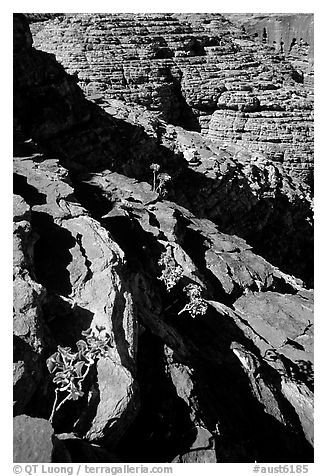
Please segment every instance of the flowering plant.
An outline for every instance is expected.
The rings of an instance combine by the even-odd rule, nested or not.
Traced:
[[[153,172],[153,191],[156,191],[156,176],[160,169],[160,165],[158,164],[152,163],[150,166],[150,168]]]
[[[162,254],[160,259],[158,263],[162,268],[161,275],[158,279],[163,281],[166,287],[167,291],[170,291],[177,283],[181,279],[183,275],[183,270],[181,266],[177,265],[172,255],[171,247],[168,247],[166,251]]]
[[[194,319],[197,315],[202,315],[206,314],[208,308],[208,304],[202,297],[202,289],[198,284],[191,283],[183,288],[190,301],[184,307],[178,314],[179,315],[187,310]]]

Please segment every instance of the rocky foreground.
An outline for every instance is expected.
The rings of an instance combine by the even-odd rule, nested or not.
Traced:
[[[310,44],[293,47],[292,59],[265,41],[253,38],[254,18],[247,19],[252,29],[249,34],[239,20],[218,15],[18,15],[14,16],[14,457],[17,462],[307,462],[313,461],[313,318],[312,105],[312,68]]]

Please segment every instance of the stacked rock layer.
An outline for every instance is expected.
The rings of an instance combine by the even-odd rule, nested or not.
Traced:
[[[312,84],[306,80],[307,72],[305,65],[291,62],[291,58],[267,43],[254,39],[252,30],[248,33],[243,25],[233,23],[220,14],[80,14],[59,16],[46,21],[32,24],[36,47],[54,53],[69,73],[76,73],[81,86],[89,98],[97,97],[119,99],[129,104],[138,104],[159,113],[169,122],[206,133],[221,145],[235,144],[237,148],[265,154],[270,159],[282,163],[288,172],[312,184],[313,148],[313,107]],[[292,49],[293,55],[297,48],[299,59],[307,59],[307,49],[305,45],[300,52],[297,45]],[[312,23],[306,21],[306,31],[312,32]],[[312,39],[312,34],[307,33],[308,40]]]
[[[152,111],[98,94],[97,104],[86,99],[74,76],[67,73],[52,54],[35,49],[25,15],[14,16],[14,331],[14,457],[16,462],[289,462],[310,462],[313,458],[313,294],[309,287],[312,277],[312,213],[309,187],[285,175],[283,166],[258,154],[251,159],[251,152],[231,144],[224,150],[207,135],[164,122],[164,110]],[[88,333],[108,335],[108,349],[92,348],[97,353],[86,376],[79,375],[82,391],[65,401],[57,386],[69,374],[52,376],[47,363],[56,351],[69,356],[72,351],[79,371],[86,364],[84,351]],[[137,36],[146,30],[136,29],[135,20],[150,22],[155,32],[160,22],[175,23],[176,42],[180,41],[180,25],[188,25],[190,38],[208,22],[212,29],[219,28],[227,38],[238,29],[218,15],[112,16],[112,21],[124,34],[127,21]],[[238,90],[236,111],[234,95],[218,96],[235,113],[256,114],[260,99]],[[92,23],[92,28],[108,16],[90,15],[50,16],[33,26],[41,32],[56,22]],[[205,117],[195,107],[189,105],[190,119]],[[187,55],[180,58],[196,62],[200,57]],[[124,54],[131,54],[125,35]],[[285,79],[292,69],[285,61]],[[202,51],[197,42],[192,51]],[[254,249],[243,237],[251,238]],[[186,107],[180,93],[180,107]],[[296,277],[286,273],[292,268]]]

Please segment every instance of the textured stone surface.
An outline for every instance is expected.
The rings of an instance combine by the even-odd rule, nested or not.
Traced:
[[[21,196],[14,194],[13,209],[14,230],[13,241],[13,262],[14,280],[13,285],[14,307],[13,323],[14,341],[14,372],[13,376],[14,388],[14,413],[21,413],[33,394],[42,376],[40,365],[41,355],[44,345],[44,326],[42,320],[42,312],[41,305],[44,298],[44,288],[36,282],[33,270],[33,249],[36,238],[33,234],[30,223],[31,217],[30,208]]]
[[[311,13],[304,13],[292,14],[288,13],[278,14],[271,14],[227,14],[226,16],[244,26],[248,32],[259,41],[264,41],[275,46],[278,51],[280,51],[282,41],[284,53],[289,56],[292,52],[301,42],[310,47],[308,52],[311,58],[313,57],[314,37],[314,15]]]
[[[213,443],[212,444],[213,439],[210,432],[204,428],[198,427],[200,428],[196,428],[197,432],[196,438],[192,446],[187,454],[178,457],[172,462],[185,463],[213,463],[217,462],[216,458],[215,449],[212,447]]]
[[[238,26],[219,14],[87,14],[73,15],[69,14],[44,22],[31,23],[35,45],[39,48],[54,54],[70,73],[77,72],[81,87],[90,99],[99,97],[120,99],[130,104],[140,104],[151,110],[160,112],[167,121],[200,129],[221,145],[232,142],[244,147],[266,154],[268,158],[283,163],[288,173],[312,183],[313,127],[313,110],[312,83],[307,79],[312,77],[312,71],[305,62],[308,55],[305,45],[300,44],[300,31],[302,41],[309,41],[313,45],[312,15],[267,16],[263,17],[242,16]],[[294,34],[298,41],[285,61],[284,52],[267,45],[278,37],[278,47],[281,36],[288,54]],[[254,33],[265,27],[269,40],[265,43],[252,38]],[[249,95],[253,96],[250,107],[244,97]],[[243,31],[249,29],[250,36]]]
[[[250,294],[239,299],[234,305],[235,308],[243,313],[250,326],[262,336],[271,342],[274,348],[280,349],[279,352],[283,353],[283,346],[286,345],[287,352],[286,356],[291,357],[290,349],[293,345],[294,351],[293,357],[297,356],[300,361],[301,351],[301,341],[305,340],[305,356],[312,359],[312,342],[313,338],[312,325],[308,311],[313,314],[313,309],[312,296],[309,294],[303,296],[285,295],[268,292],[266,293],[254,294]]]
[[[150,256],[142,257],[142,250],[137,247],[133,250],[133,262],[140,260],[130,279],[135,282],[132,291],[136,306],[142,317],[142,322],[171,349],[167,357],[174,371],[172,379],[178,395],[193,409],[194,424],[206,411],[202,408],[214,406],[215,385],[206,398],[210,403],[198,404],[198,397],[190,397],[201,382],[206,379],[197,368],[200,360],[209,361],[215,366],[233,369],[232,360],[228,353],[235,352],[251,383],[252,393],[263,405],[267,414],[272,416],[286,429],[289,425],[296,433],[297,419],[286,414],[282,401],[284,397],[292,404],[300,419],[303,414],[312,422],[312,322],[311,293],[302,291],[301,282],[282,273],[254,254],[242,239],[221,234],[210,221],[196,219],[187,210],[168,202],[149,200],[149,191],[132,180],[105,171],[97,175],[93,174],[90,182],[103,196],[104,201],[110,197],[115,203],[115,211],[103,217],[108,228],[125,242],[115,225],[115,220],[121,220],[121,226],[129,220],[138,221],[140,228],[132,225],[131,229],[138,230],[139,240],[146,231],[147,249],[151,249],[151,255],[156,256],[155,240],[150,240],[149,233],[166,248],[170,246],[175,263],[183,269],[183,276],[177,286],[178,290],[189,280],[199,283],[205,289],[214,315],[202,318],[202,335],[197,335],[197,325],[183,324],[183,318],[177,323],[178,306],[174,304],[162,322],[158,313],[159,302],[154,302],[154,296],[159,296],[142,270],[147,262],[147,273],[154,265]],[[295,402],[294,391],[303,381],[308,386],[300,408]],[[178,366],[174,367],[176,361],[191,368],[188,379],[183,379]],[[181,461],[203,461],[201,452],[191,456],[181,457]],[[243,462],[242,450],[234,448],[232,452],[234,458]],[[312,426],[306,422],[306,438],[312,443]],[[205,449],[205,461],[211,461],[212,447]],[[248,339],[256,346],[251,349],[243,344]],[[281,392],[278,378],[282,378],[286,389]],[[222,449],[221,460],[228,460],[226,449]],[[171,298],[167,295],[165,304],[169,310]],[[231,321],[225,330],[221,319]],[[210,334],[210,341],[204,338],[206,327]],[[222,350],[229,340],[230,347],[228,352]],[[215,425],[224,424],[216,421],[211,428],[215,429]],[[137,291],[141,287],[143,291],[140,296]],[[117,212],[124,209],[123,217]],[[254,362],[247,366],[246,359]],[[284,356],[287,361],[286,367],[283,362]],[[298,350],[301,345],[303,356]]]
[[[74,433],[63,433],[56,436],[58,440],[64,448],[66,454],[68,454],[71,462],[106,463],[121,463],[122,461],[114,454],[109,452],[103,448],[98,445],[90,443],[77,437]],[[57,459],[55,462],[59,463],[64,461],[62,459],[58,459],[61,455],[56,455]]]
[[[32,418],[26,415],[19,415],[14,418],[14,423],[13,434],[14,438],[13,449],[14,450],[13,459],[14,463],[52,463],[52,458],[53,444],[52,440],[53,434],[53,429],[50,423],[46,420],[38,418]]]
[[[90,328],[102,327],[113,339],[114,345],[110,362],[99,363],[99,389],[100,393],[97,414],[90,430],[90,439],[103,439],[108,420],[113,419],[123,423],[124,418],[119,418],[127,412],[133,414],[135,410],[128,410],[131,400],[135,400],[136,387],[131,372],[135,371],[136,332],[137,324],[133,316],[133,306],[128,289],[120,280],[119,273],[123,263],[123,253],[101,226],[87,214],[86,210],[72,197],[73,190],[69,183],[66,171],[54,160],[44,160],[40,163],[33,162],[32,157],[15,159],[14,172],[21,177],[25,177],[27,185],[38,192],[44,199],[42,204],[31,204],[32,226],[38,230],[38,239],[36,243],[33,264],[36,278],[47,290],[48,294],[42,305],[43,318],[46,322],[56,344],[74,346],[81,336],[81,331]],[[29,295],[19,286],[15,300],[16,306],[23,305],[20,300],[26,301]],[[120,392],[113,393],[108,383],[113,377]],[[22,200],[19,200],[19,213],[26,213]],[[77,424],[80,428],[87,425],[82,418]],[[105,389],[109,390],[110,404],[105,394]],[[103,371],[103,365],[108,366],[107,371]],[[95,403],[91,399],[91,407]],[[59,415],[60,421],[64,417]]]
[[[76,83],[49,54],[32,49],[24,18],[18,15],[15,56],[15,107],[14,184],[15,268],[18,278],[16,304],[20,314],[15,332],[42,348],[42,380],[34,384],[25,413],[48,419],[54,402],[54,388],[44,361],[59,345],[74,348],[84,329],[103,329],[113,338],[108,355],[99,359],[83,383],[84,394],[79,400],[66,402],[54,415],[53,428],[62,445],[54,461],[130,462],[312,462],[313,428],[312,293],[301,279],[285,273],[274,261],[291,264],[301,275],[309,278],[312,206],[308,187],[287,176],[279,164],[234,143],[223,149],[208,137],[167,123],[151,111],[102,96],[95,104],[86,101]],[[206,46],[191,41],[194,31],[202,31],[206,16],[160,15],[152,17],[154,33],[166,21],[168,30],[174,22],[176,37],[169,37],[180,53],[167,61],[198,61]],[[225,111],[255,117],[263,99],[248,89],[228,89],[221,92],[220,108],[212,116]],[[41,32],[63,22],[75,25],[74,35],[93,18],[86,15],[42,19],[33,26]],[[221,56],[235,54],[229,37],[238,29],[216,15],[208,16],[210,28],[224,31]],[[205,313],[193,316],[187,311],[188,299],[184,288],[190,284],[200,286]],[[161,172],[171,176],[166,193],[153,189],[153,164],[158,164]],[[127,15],[116,37],[128,39],[136,18]],[[136,31],[130,46],[124,43],[119,54],[131,55],[137,38],[145,40],[148,29]],[[18,362],[17,375],[28,364],[34,373],[38,367],[30,362],[26,348]],[[43,97],[39,115],[30,117],[29,104]],[[91,30],[93,37],[104,35],[94,30],[100,19],[106,27],[108,18],[96,15]],[[256,252],[259,241],[270,252],[271,261]],[[290,66],[285,62],[286,71],[278,70],[278,78],[289,78]],[[43,341],[38,334],[39,326],[47,336]],[[137,18],[148,26],[148,15]],[[24,397],[20,394],[17,404],[25,406]],[[256,248],[246,241],[252,235]],[[180,48],[181,34],[187,43]],[[34,291],[25,292],[26,282]],[[122,17],[112,16],[116,24]],[[141,55],[141,46],[133,54]],[[254,71],[261,66],[250,64]]]
[[[252,386],[251,395],[264,405],[266,413],[274,418],[284,427],[282,441],[290,437],[287,428],[292,427],[298,445],[296,422],[280,403],[281,398],[287,399],[295,409],[311,442],[312,423],[309,418],[312,407],[311,381],[307,374],[312,371],[311,322],[306,332],[306,318],[313,319],[308,307],[310,292],[302,290],[301,282],[284,274],[253,253],[244,240],[220,233],[215,225],[208,220],[195,218],[189,211],[171,202],[159,200],[149,185],[110,171],[83,177],[83,184],[91,187],[83,194],[84,208],[73,199],[71,186],[62,180],[65,176],[63,168],[51,161],[35,162],[15,159],[15,171],[21,176],[25,174],[27,182],[46,197],[44,204],[32,206],[32,216],[45,210],[62,230],[69,230],[76,237],[75,218],[83,218],[83,228],[78,227],[84,252],[77,253],[71,245],[72,261],[67,266],[73,285],[73,297],[60,295],[45,281],[52,298],[44,305],[44,316],[56,341],[66,345],[77,341],[80,329],[96,324],[104,326],[115,338],[110,360],[99,361],[97,373],[97,390],[90,388],[91,402],[77,419],[75,429],[83,434],[92,413],[96,409],[86,436],[90,440],[106,442],[124,440],[138,407],[132,375],[135,367],[135,317],[166,345],[165,359],[177,394],[188,406],[193,429],[188,437],[193,441],[187,450],[180,450],[177,460],[183,462],[246,461],[249,456],[241,437],[236,446],[228,444],[219,435],[233,430],[233,423],[224,421],[223,413],[229,414],[233,405],[238,428],[247,427],[247,416],[237,411],[237,401],[226,402],[218,390],[222,384],[226,393],[235,391],[224,374],[243,372],[244,355],[253,359],[253,367],[244,367]],[[211,310],[208,315],[191,322],[187,315],[177,316],[184,303],[182,288],[188,281],[202,285]],[[171,296],[158,279],[162,271],[157,259],[169,247],[172,251],[174,262],[183,268],[183,277]],[[118,260],[123,253],[113,239],[123,248],[127,267],[120,287],[128,290],[123,301],[115,291],[117,277],[110,283],[118,264],[109,259],[103,261],[103,253],[108,251],[101,240],[106,240]],[[101,225],[93,218],[86,215],[85,206],[95,213],[93,197],[96,192],[98,211],[106,202],[111,210],[99,217]],[[97,236],[103,239],[92,240],[90,249],[86,238],[90,224],[97,229]],[[86,261],[91,263],[93,286],[84,280],[87,273],[84,269]],[[97,247],[102,246],[101,267],[97,267]],[[204,401],[202,394],[195,396],[199,387],[209,388]],[[205,428],[196,437],[194,428],[201,421]],[[215,385],[211,372],[218,372],[224,372]],[[105,279],[95,280],[105,263]],[[99,289],[101,282],[111,291],[109,295]],[[38,222],[39,243],[42,239],[42,223]],[[267,351],[273,349],[273,360],[267,360]],[[270,453],[259,445],[256,450],[261,454]],[[124,315],[119,331],[115,320]],[[19,199],[21,213],[26,214],[26,208]],[[232,359],[236,349],[240,365]],[[109,315],[114,307],[122,313]],[[51,248],[47,247],[47,259],[51,259]],[[288,368],[280,361],[283,357],[287,358]],[[257,410],[252,410],[249,418],[255,418]],[[217,398],[221,406],[221,413],[216,407]],[[66,425],[75,423],[66,417]],[[36,259],[36,273],[41,263]],[[276,314],[281,316],[276,327]],[[218,444],[220,457],[215,456]],[[282,391],[277,383],[281,377]],[[93,398],[99,398],[95,408]],[[284,295],[283,290],[294,293]]]
[[[100,403],[97,409],[97,413],[86,436],[91,441],[105,438],[107,444],[111,443],[113,445],[121,438],[137,412],[138,406],[136,398],[136,386],[133,377],[127,369],[107,359],[103,359],[98,362],[97,369],[100,398]]]
[[[285,271],[302,277],[311,287],[313,275],[312,266],[312,217],[310,192],[303,184],[286,176],[284,165],[268,161],[266,156],[230,143],[225,152],[218,147],[216,143],[205,139],[200,134],[171,127],[143,108],[124,107],[117,101],[109,102],[104,98],[100,98],[99,107],[84,100],[78,87],[49,54],[31,49],[21,49],[15,56],[15,77],[28,76],[27,65],[36,63],[44,66],[42,70],[33,71],[32,78],[27,78],[28,83],[34,81],[32,90],[19,81],[15,82],[15,116],[18,126],[48,149],[60,155],[62,162],[75,174],[81,171],[108,168],[138,179],[152,181],[150,163],[158,163],[172,178],[168,197],[200,215],[215,221],[223,231],[241,236],[250,242],[256,250]],[[52,109],[48,108],[47,115],[29,117],[30,100],[41,105],[47,86],[52,85],[52,96],[57,98]],[[67,103],[68,117],[55,128],[56,122],[64,110],[60,107],[62,102]],[[285,72],[278,70],[276,80],[281,81]],[[53,87],[52,78],[55,71],[57,87]],[[84,114],[71,115],[71,111],[84,111]],[[251,114],[238,111],[226,111],[234,114]],[[72,92],[68,96],[67,81]],[[253,69],[256,73],[259,67],[254,65]]]

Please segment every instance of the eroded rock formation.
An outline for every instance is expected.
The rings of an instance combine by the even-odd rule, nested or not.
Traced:
[[[47,434],[42,459],[48,461],[51,450],[50,437],[54,432],[52,461],[135,462],[312,462],[313,430],[313,322],[312,261],[308,253],[312,245],[311,200],[309,187],[286,175],[282,165],[232,145],[223,150],[207,136],[169,123],[143,107],[130,106],[102,92],[96,103],[86,100],[74,77],[68,74],[51,54],[34,49],[26,17],[16,15],[14,37],[14,112],[15,274],[16,308],[14,332],[19,341],[19,355],[14,355],[17,393],[15,412],[17,429],[34,442],[37,428],[42,427]],[[110,336],[110,350],[96,359],[83,383],[83,394],[57,408],[50,423],[56,388],[45,362],[59,347],[74,349],[87,329]],[[71,28],[62,28],[67,22],[79,29],[86,24],[93,37],[91,53],[113,41],[120,53],[130,57],[135,42],[145,38],[134,17],[110,16],[116,30],[103,41],[110,25],[107,15],[51,17],[48,23],[38,22],[37,27],[42,35],[55,24],[72,36]],[[174,40],[179,46],[182,33],[193,56],[175,57],[194,61],[207,45],[191,42],[206,17],[169,15],[145,16],[143,21],[166,40],[159,45],[160,55],[168,55]],[[227,39],[238,29],[217,15],[208,15],[209,26]],[[237,101],[248,109],[259,107],[254,97],[241,95]],[[233,109],[233,96],[226,94],[221,99]],[[25,456],[21,445],[17,445],[16,461]],[[28,393],[18,390],[23,381],[29,381]],[[157,31],[166,23],[167,33]],[[167,80],[156,78],[159,86]]]
[[[312,185],[312,162],[313,150],[312,133],[313,121],[312,112],[313,106],[311,69],[307,67],[309,41],[313,47],[313,33],[312,16],[265,17],[253,22],[258,29],[263,21],[266,26],[268,38],[272,39],[272,30],[284,39],[285,47],[282,52],[267,42],[257,41],[249,25],[250,19],[238,26],[219,14],[76,14],[59,16],[44,22],[32,23],[35,45],[40,49],[53,53],[69,72],[77,75],[81,86],[89,98],[98,97],[123,100],[129,104],[139,104],[159,113],[168,122],[205,133],[220,145],[234,143],[242,149],[263,153],[270,159],[282,163],[289,174],[305,180]],[[296,35],[297,44],[292,45],[292,57],[285,55],[290,49],[292,35]],[[301,46],[299,34],[304,31]]]

